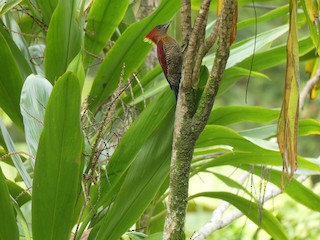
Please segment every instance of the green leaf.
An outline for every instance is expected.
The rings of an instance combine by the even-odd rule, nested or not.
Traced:
[[[8,44],[0,31],[0,59],[6,60],[1,62],[0,81],[0,106],[12,120],[14,123],[22,129],[23,128],[22,119],[20,112],[19,102],[20,98],[20,93],[22,88],[23,80],[21,75],[16,61],[15,60],[11,50]]]
[[[9,0],[11,1],[6,1],[0,2],[0,17],[7,13],[9,11],[21,2],[23,0]]]
[[[162,184],[165,180],[169,173],[171,155],[172,139],[174,116],[174,109],[171,110],[160,123],[157,129],[149,137],[138,153],[134,162],[130,168],[111,208],[105,218],[104,218],[96,239],[116,239],[120,238],[122,234],[134,224],[155,196]]]
[[[77,77],[79,80],[81,90],[82,89],[84,84],[85,78],[85,72],[82,60],[83,57],[82,52],[78,52],[80,53],[72,60],[67,69],[67,71],[70,71],[74,73]]]
[[[290,239],[280,223],[270,212],[265,209],[260,207],[257,203],[250,201],[237,195],[226,192],[205,192],[194,195],[189,198],[192,199],[199,197],[217,198],[228,202],[237,208],[252,221],[259,227],[263,229],[271,236],[275,239],[283,240],[285,239]]]
[[[45,58],[45,70],[46,78],[53,84],[66,70],[71,61],[72,61],[79,52],[81,48],[83,35],[83,27],[82,20],[78,17],[79,12],[82,12],[82,9],[79,9],[79,0],[73,0],[68,1],[60,0],[52,16],[48,30],[46,41]]]
[[[38,75],[31,74],[26,80],[23,86],[21,94],[20,103],[20,107],[24,122],[25,136],[29,151],[33,156],[36,156],[38,144],[43,127],[43,123],[46,106],[52,89],[52,85],[44,78]]]
[[[0,201],[0,217],[1,215],[0,222],[0,239],[7,240],[5,239],[12,240],[19,239],[19,232],[14,213],[12,204],[11,203],[9,192],[5,181],[5,178],[2,172],[1,167],[0,170],[0,196],[1,194]]]
[[[139,158],[138,156],[148,149],[143,146],[148,143],[148,139],[152,139],[152,135],[159,129],[163,122],[167,122],[168,125],[163,134],[167,133],[170,129],[173,123],[168,123],[169,116],[174,115],[175,99],[171,91],[169,90],[164,92],[148,105],[146,109],[140,114],[122,138],[111,159],[108,164],[106,171],[107,177],[106,186],[102,186],[102,191],[106,193],[101,196],[92,196],[92,199],[98,199],[98,203],[95,203],[95,207],[97,208],[103,205],[109,204],[116,196],[125,180],[130,167]],[[152,174],[153,172],[148,173],[144,171],[141,173],[136,171],[135,173],[139,179],[140,184],[147,184],[141,174]],[[90,214],[85,219],[83,224],[84,228],[94,215],[94,211],[90,211]],[[134,191],[137,186],[135,186],[128,190],[129,192]],[[164,141],[172,141],[172,139],[167,139]],[[162,164],[161,161],[154,165]],[[144,160],[147,161],[152,160],[152,158]],[[97,226],[94,230],[98,230]]]
[[[320,122],[316,120],[312,119],[304,119],[299,121],[299,136],[304,136],[313,135],[317,134],[318,136],[320,133]]]
[[[86,27],[86,31],[84,43],[84,47],[86,51],[90,53],[85,55],[84,63],[86,68],[92,59],[92,54],[95,55],[99,53],[103,48],[111,37],[117,27],[121,21],[125,14],[130,2],[129,0],[116,1],[110,0],[95,0],[92,5],[89,13]]]
[[[31,57],[28,50],[27,44],[25,40],[22,36],[17,33],[10,33],[3,28],[0,28],[0,31],[7,43],[18,66],[21,76],[23,80],[29,75],[31,74],[34,67],[30,60],[32,58]],[[16,32],[21,32],[20,28],[19,27],[11,15],[7,16],[7,13],[0,21],[1,24],[4,24],[11,29]]]
[[[12,198],[16,201],[19,206],[21,206],[27,202],[31,200],[31,196],[26,190],[21,187],[16,183],[9,180],[6,180],[6,183],[10,194]]]
[[[202,133],[196,143],[196,148],[201,148],[210,146],[221,145],[231,146],[234,150],[235,151],[250,152],[254,152],[258,151],[259,152],[262,148],[252,143],[251,142],[240,135],[233,130],[229,128],[217,125],[207,125]]]
[[[69,239],[72,227],[73,215],[74,209],[78,195],[82,170],[80,169],[83,140],[83,136],[80,124],[80,101],[81,97],[80,90],[79,81],[73,73],[67,72],[58,80],[50,96],[46,110],[43,130],[40,138],[35,167],[32,202],[33,236],[34,240],[41,239]]]
[[[225,107],[218,107],[213,109],[211,113],[210,117],[207,124],[223,125],[224,126],[239,122],[243,122],[245,121],[252,122],[256,122],[260,123],[273,121],[277,119],[279,115],[279,110],[270,109],[256,106],[229,106]]]
[[[246,59],[242,62],[237,65],[237,66],[249,69],[251,66],[253,71],[259,71],[276,66],[286,62],[286,44],[282,44],[284,45],[276,46],[262,52],[256,52],[255,55],[254,59],[254,63],[252,66],[252,59],[250,58]],[[309,36],[308,37],[304,37],[300,39],[299,40],[299,57],[303,56],[308,53],[314,49],[314,47],[311,40]],[[311,54],[314,56],[314,53]]]
[[[24,37],[21,33],[22,32],[14,17],[12,13],[7,13],[2,19],[5,25],[11,30],[9,34],[14,42],[14,46],[15,45],[19,48],[19,53],[14,52],[13,48],[14,47],[10,46],[14,55],[19,66],[19,68],[23,78],[24,80],[31,72],[35,72],[35,68],[33,64],[32,65],[31,57],[29,52],[28,45]],[[21,59],[20,58],[21,52],[25,58]],[[7,42],[9,43],[8,39]]]
[[[25,166],[24,165],[22,160],[18,154],[13,154],[11,157],[12,160],[16,168],[23,180],[27,188],[30,189],[32,188],[32,182],[31,178],[28,173]],[[9,153],[15,153],[16,151],[16,149],[14,143],[11,138],[1,118],[0,119],[0,130],[4,140]]]
[[[45,0],[47,1],[40,0],[36,0],[37,4],[40,9],[44,20],[47,25],[49,25],[51,18],[52,15],[59,1],[60,0]]]
[[[200,167],[195,170],[199,172],[212,167],[229,165],[238,167],[244,164],[251,165],[249,164],[259,165],[282,166],[282,159],[280,153],[278,152],[266,150],[262,150],[258,152],[246,152],[248,153],[241,152],[237,152],[227,153],[218,157],[214,158],[213,160],[208,162],[204,164]],[[320,167],[319,165],[308,160],[302,157],[298,157],[299,165],[300,168],[320,172]]]
[[[156,25],[169,21],[178,10],[180,6],[180,1],[163,0],[155,12],[146,18],[130,26],[119,38],[107,54],[104,60],[100,66],[95,79],[94,80],[88,100],[91,111],[95,112],[98,108],[114,91],[117,87],[120,79],[121,72],[124,66],[124,72],[123,81],[126,81],[132,72],[136,70],[143,62],[151,46],[143,41],[148,32]]]
[[[254,37],[244,40],[233,45],[230,54],[226,68],[228,68],[232,67],[246,59],[260,51],[271,44],[272,42],[280,37],[288,31],[288,25],[282,25],[284,26],[277,27],[257,35],[258,36]],[[204,63],[209,67],[213,64],[214,55],[210,55],[204,59]],[[253,50],[254,44],[255,43],[256,48],[254,49]]]

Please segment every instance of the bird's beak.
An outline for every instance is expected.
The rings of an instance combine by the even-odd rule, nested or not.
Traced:
[[[167,30],[171,24],[173,22],[171,21],[165,24],[164,25],[164,26],[166,29]]]

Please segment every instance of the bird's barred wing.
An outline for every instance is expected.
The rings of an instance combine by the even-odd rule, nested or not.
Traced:
[[[160,40],[157,45],[157,53],[158,59],[165,75],[166,79],[168,79],[167,76],[167,66],[165,52],[164,45],[162,40]]]

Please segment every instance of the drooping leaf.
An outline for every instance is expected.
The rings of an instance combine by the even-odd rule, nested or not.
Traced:
[[[297,145],[298,127],[299,105],[299,54],[297,32],[297,4],[296,0],[290,0],[290,10],[289,33],[287,47],[287,61],[285,85],[284,99],[278,124],[278,133],[277,135],[279,148],[283,159],[283,168],[289,179],[291,179],[297,167]]]
[[[9,192],[5,181],[5,178],[2,172],[2,171],[0,167],[0,196],[1,194],[0,201],[0,216],[1,214],[0,223],[0,239],[6,240],[5,239],[19,240],[19,233],[18,228],[15,217],[12,204],[11,203]]]
[[[201,197],[218,198],[228,202],[236,207],[245,215],[259,227],[263,229],[271,236],[275,239],[284,240],[289,238],[286,232],[276,217],[273,216],[269,211],[265,209],[260,207],[256,202],[253,202],[234,194],[226,192],[204,192],[191,196],[190,199],[195,199],[193,198]]]
[[[34,175],[32,203],[33,237],[35,240],[39,239],[68,239],[72,228],[74,207],[78,196],[79,187],[79,183],[81,176],[81,158],[83,142],[83,136],[80,124],[80,102],[81,98],[79,81],[73,73],[68,72],[59,78],[52,92],[47,105],[44,122],[44,127],[40,139],[37,154]]]

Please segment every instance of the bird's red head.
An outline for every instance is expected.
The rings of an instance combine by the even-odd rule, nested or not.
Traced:
[[[147,34],[145,38],[146,40],[150,40],[155,43],[157,43],[160,37],[166,34],[171,22],[169,22],[169,23],[161,25],[159,25],[155,27]]]

